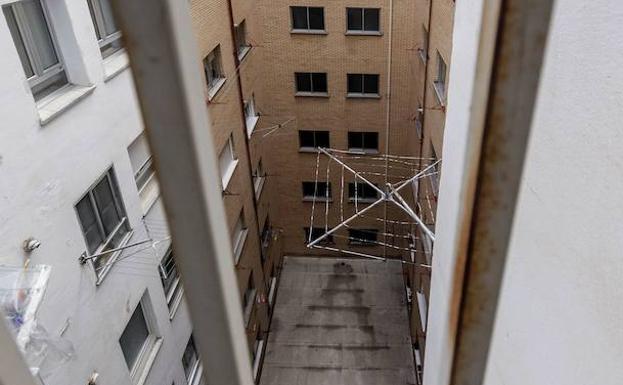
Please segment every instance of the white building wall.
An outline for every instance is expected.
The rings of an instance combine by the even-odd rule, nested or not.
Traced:
[[[143,127],[129,69],[104,82],[104,69],[86,1],[47,0],[54,25],[71,80],[83,86],[94,85],[94,91],[48,123],[42,126],[4,17],[0,15],[0,212],[0,264],[22,266],[28,257],[21,248],[22,241],[32,235],[41,241],[41,247],[30,254],[30,263],[52,265],[52,273],[46,293],[38,314],[40,322],[54,338],[67,328],[62,337],[73,343],[76,353],[72,360],[57,370],[44,382],[48,385],[85,384],[94,370],[100,374],[98,383],[115,384],[131,384],[130,378],[118,340],[130,316],[144,292],[148,291],[155,314],[158,332],[164,339],[146,384],[185,384],[180,360],[191,331],[190,321],[183,303],[171,321],[157,269],[164,247],[160,247],[158,252],[145,251],[120,262],[111,269],[101,285],[96,286],[92,267],[78,263],[78,258],[86,247],[74,206],[88,189],[110,166],[114,166],[122,198],[131,226],[135,231],[130,243],[145,239],[142,219],[143,215],[127,150],[128,145],[142,132]],[[156,202],[148,215],[156,221],[165,221],[160,203]],[[0,5],[9,1],[0,0]]]
[[[593,384],[598,385],[620,384],[623,380],[623,367],[619,362],[623,353],[622,302],[623,263],[621,259],[623,225],[620,219],[623,215],[623,167],[620,160],[623,147],[622,111],[623,97],[621,86],[623,82],[620,29],[623,24],[623,4],[611,1],[558,0],[555,5],[523,176],[485,379],[487,385]],[[464,205],[470,167],[477,163],[474,158],[480,133],[471,125],[478,98],[473,97],[477,88],[474,80],[480,51],[484,1],[457,2],[447,120],[443,149],[444,171],[442,175],[434,256],[424,384],[429,385],[448,385],[452,360],[454,335],[452,315],[460,285],[454,284],[463,271],[458,266],[461,222],[468,208]]]

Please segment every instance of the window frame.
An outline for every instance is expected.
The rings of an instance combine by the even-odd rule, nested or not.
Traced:
[[[133,233],[118,185],[114,167],[110,166],[104,174],[100,176],[74,204],[74,208],[86,247],[85,256],[90,256],[99,254],[105,251],[118,234],[118,233],[124,226],[127,232],[122,237],[117,244],[112,246],[111,249],[123,247],[129,240]],[[117,212],[121,219],[114,229],[107,236],[106,234],[94,193],[95,189],[105,178],[112,193],[113,203]],[[102,241],[93,252],[91,252],[86,235],[86,230],[83,224],[78,211],[78,205],[85,197],[89,197],[90,206],[94,214],[96,224]],[[106,253],[107,259],[105,259],[103,267],[97,265],[95,261],[105,256],[99,256],[95,258],[89,258],[88,262],[95,273],[96,277],[96,286],[101,283],[122,252],[122,250]]]
[[[315,200],[317,202],[321,202],[332,201],[332,189],[331,182],[321,181],[316,182],[314,181],[301,181],[302,193],[303,196],[302,201],[305,202],[311,202]],[[322,196],[318,195],[312,195],[306,194],[306,186],[313,186],[315,192],[320,191],[324,194]],[[327,200],[326,191],[328,187],[328,198]]]
[[[317,152],[319,147],[326,148],[330,148],[330,131],[326,130],[298,130],[299,136],[299,152]],[[303,146],[303,135],[311,135],[313,140],[313,146]],[[326,146],[319,146],[318,144],[319,140],[318,139],[318,135],[326,135]]]
[[[254,281],[253,274],[253,270],[249,270],[249,277],[247,283],[247,287],[243,294],[241,303],[243,308],[243,315],[244,325],[247,326],[250,321],[251,316],[257,295],[257,289]]]
[[[347,98],[380,98],[380,75],[378,74],[351,73],[347,73]],[[361,87],[361,92],[352,92],[349,88],[351,82],[351,78],[356,76],[360,77]],[[376,92],[366,92],[366,77],[376,77]]]
[[[295,96],[307,96],[328,97],[328,76],[327,72],[295,72]],[[314,90],[314,77],[319,75],[324,75],[324,91],[318,91]],[[309,75],[310,90],[299,90],[299,77],[305,75]]]
[[[247,36],[246,23],[244,18],[240,23],[234,25],[234,31],[236,50],[237,55],[240,62],[245,58],[249,51],[251,47],[247,40]]]
[[[31,91],[36,102],[43,100],[60,90],[70,85],[64,63],[63,57],[50,17],[46,2],[41,0],[33,0],[38,2],[41,8],[43,17],[46,23],[47,30],[57,62],[48,68],[44,68],[39,52],[38,46],[34,39],[22,1],[18,1],[2,5],[3,14],[8,10],[13,16],[24,52],[33,75],[30,76],[24,71],[27,80]],[[19,58],[23,68],[24,64],[18,50],[16,41],[12,33],[10,33]],[[57,82],[62,83],[55,87],[52,86]],[[48,87],[53,87],[52,90]]]
[[[236,154],[233,133],[231,133],[227,141],[219,153],[218,159],[219,163],[219,171],[221,178],[222,190],[225,191],[232,179],[238,164],[239,160]],[[228,162],[227,169],[223,171],[222,167],[221,162],[224,151],[228,148],[231,155],[231,161]]]
[[[110,57],[116,53],[122,51],[124,48],[122,40],[122,33],[113,17],[113,21],[118,30],[110,34],[107,34],[106,27],[106,18],[104,13],[102,10],[101,0],[86,0],[89,7],[90,12],[95,31],[96,36],[100,50],[103,59]],[[112,47],[113,49],[109,51],[105,47]],[[101,37],[103,31],[106,36]],[[115,43],[119,43],[119,46],[115,47]]]
[[[443,106],[445,106],[447,89],[447,64],[438,50],[437,52],[437,59],[436,72],[435,77],[433,81],[433,87],[435,91],[435,94],[439,102]]]
[[[423,63],[426,64],[428,60],[429,31],[426,27],[426,25],[422,24],[422,45],[419,49],[418,47],[418,52]]]
[[[238,264],[242,255],[246,242],[248,234],[248,227],[246,224],[244,210],[243,208],[237,218],[232,231],[231,232],[231,236],[232,248],[234,259],[234,265]]]
[[[327,232],[332,230],[332,228],[328,228],[325,232],[325,229],[321,227],[312,227],[311,229],[312,235],[312,242],[319,238]],[[335,244],[333,234],[329,234],[329,235],[321,241],[317,243],[320,245],[331,245]],[[304,227],[304,243],[308,245],[310,237],[309,231],[310,233],[310,227]],[[314,232],[319,236],[314,236]],[[316,233],[320,232],[320,235]]]
[[[379,151],[379,133],[372,131],[348,131],[348,151],[352,153],[361,154],[377,154]],[[366,139],[366,135],[373,135],[374,133],[376,136],[376,147],[372,148],[373,147],[365,147]],[[355,147],[351,146],[351,135],[361,135],[361,139],[362,147]]]
[[[290,21],[291,33],[316,34],[326,34],[326,27],[324,7],[310,6],[290,6]],[[295,17],[294,16],[295,9],[302,9],[304,8],[306,12],[306,20],[307,28],[295,28],[294,21]],[[320,9],[322,13],[322,28],[311,28],[310,9]]]
[[[382,35],[381,28],[381,8],[373,7],[346,7],[346,35],[363,35],[380,36]],[[351,29],[349,23],[349,10],[358,10],[362,13],[360,15],[361,21],[361,29]],[[365,22],[365,17],[366,11],[377,11],[377,21],[378,29],[366,29]]]
[[[245,118],[245,123],[246,127],[247,137],[250,138],[259,120],[259,114],[256,109],[255,100],[254,94],[251,94],[251,97],[243,101],[243,107]]]
[[[169,311],[169,319],[172,320],[181,302],[183,295],[183,286],[181,282],[181,278],[175,261],[175,257],[171,245],[160,260],[158,268],[161,281],[165,297]],[[165,283],[164,280],[168,278],[168,273],[165,264],[165,260],[169,258],[174,267],[175,275],[173,282],[169,288],[165,287]]]
[[[265,183],[266,177],[266,173],[264,170],[262,159],[260,158],[253,174],[253,182],[255,198],[257,201],[261,195]]]
[[[357,229],[349,228],[348,231],[348,244],[352,246],[366,246],[366,247],[370,246],[374,247],[379,245],[374,242],[378,242],[378,236],[379,230],[370,228],[361,229]],[[373,234],[375,235],[373,240],[368,240],[363,237],[359,238],[355,238],[352,234],[356,232],[360,234]]]
[[[208,100],[212,100],[221,88],[227,79],[227,77],[224,71],[220,44],[217,44],[203,59],[204,77],[205,75],[206,84],[208,92]],[[213,78],[212,72],[207,69],[215,69],[217,76]],[[215,63],[216,65],[212,67],[211,63]]]
[[[193,335],[191,334],[183,352],[181,361],[184,371],[184,375],[188,385],[193,385],[198,384],[202,376],[203,372],[203,368],[195,340]],[[184,360],[185,354],[188,350],[189,346],[192,346],[192,350],[194,353],[195,362],[191,366],[188,375],[186,373],[186,368],[184,364]]]
[[[357,195],[356,203],[371,203],[376,202],[379,198],[379,194],[377,190],[376,190],[367,183],[363,182],[348,182],[348,198],[350,203],[355,202],[355,195]],[[368,192],[374,192],[374,196],[368,195],[360,196],[359,191]],[[357,187],[355,190],[355,185]],[[357,192],[357,194],[354,193]]]

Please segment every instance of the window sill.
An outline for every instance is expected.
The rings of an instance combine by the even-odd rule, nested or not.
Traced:
[[[344,35],[351,36],[383,36],[383,33],[379,31],[363,31],[351,30],[347,30]]]
[[[371,94],[373,93],[368,94],[362,93],[347,93],[346,98],[351,99],[380,99],[381,97],[378,93],[376,94]]]
[[[317,202],[329,202],[329,203],[333,202],[333,199],[331,198],[328,199],[323,197],[316,197],[315,200]],[[312,202],[314,201],[314,197],[310,197],[303,197],[302,201],[305,202]]]
[[[224,192],[227,188],[234,174],[238,164],[239,160],[237,159],[231,163],[229,167],[225,173],[222,177],[222,188]]]
[[[254,189],[255,197],[257,201],[260,197],[265,183],[265,177],[260,177],[262,178],[259,178],[257,183],[255,184]]]
[[[56,91],[37,103],[37,107],[39,118],[41,125],[45,125],[57,117],[62,113],[77,103],[88,95],[93,92],[96,86],[82,86],[70,84]]]
[[[129,67],[129,58],[125,50],[121,50],[106,58],[103,63],[104,67],[104,81],[107,82],[122,72]]]
[[[325,98],[329,98],[329,94],[326,92],[296,92],[295,95],[297,97],[312,97]]]
[[[169,305],[169,319],[171,322],[174,318],[179,308],[182,301],[184,290],[181,286]]]
[[[253,380],[257,380],[261,363],[262,361],[264,349],[265,342],[262,338],[259,343],[256,350],[252,368],[253,370]]]
[[[319,149],[314,147],[300,147],[299,149],[299,153],[312,153],[317,154],[319,151]]]
[[[269,291],[268,302],[270,306],[273,306],[275,298],[276,293],[277,279],[276,277],[272,277],[270,283],[270,287]]]
[[[328,32],[325,30],[311,30],[297,29],[293,29],[289,32],[292,34],[314,35],[328,35]]]
[[[223,87],[227,79],[225,78],[220,78],[217,82],[208,89],[208,101],[211,101],[218,93]]]
[[[235,246],[233,251],[234,255],[234,265],[238,264],[245,246],[248,235],[248,229],[244,229],[237,244]]]
[[[445,91],[444,87],[437,82],[433,82],[433,89],[434,87],[436,97],[438,101],[442,107],[445,107],[446,100],[445,99]]]
[[[137,375],[135,385],[144,385],[151,369],[155,361],[156,357],[160,350],[162,346],[163,339],[161,337],[157,337],[150,348],[149,352],[146,358],[142,368],[140,374]]]
[[[238,61],[241,62],[243,61],[251,50],[251,46],[246,46],[244,47],[238,51],[237,55],[238,57]]]
[[[246,118],[246,124],[247,134],[248,138],[251,138],[251,136],[259,120],[259,116],[252,116]]]
[[[359,155],[374,154],[379,154],[379,153],[378,149],[365,149],[353,148],[349,148],[348,151],[351,154]]]

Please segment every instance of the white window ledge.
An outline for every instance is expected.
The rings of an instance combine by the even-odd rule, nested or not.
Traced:
[[[155,361],[156,357],[162,346],[163,338],[159,337],[155,339],[155,340],[149,351],[142,368],[140,374],[137,374],[135,385],[144,385],[146,381],[150,371]]]
[[[209,88],[208,93],[208,100],[212,100],[223,87],[227,79],[225,78],[220,78],[216,83]]]
[[[252,116],[246,118],[246,124],[247,134],[248,138],[250,138],[259,120],[259,116]]]
[[[243,312],[244,322],[244,323],[246,327],[249,323],[251,316],[252,311],[256,300],[257,290],[258,289],[253,289],[252,293],[250,296],[249,302],[247,304]]]
[[[103,63],[104,69],[104,81],[106,82],[110,80],[122,72],[129,67],[129,58],[127,52],[124,50],[120,50],[105,59]]]
[[[141,205],[143,214],[145,215],[149,212],[151,208],[158,199],[160,195],[159,185],[156,178],[154,172],[149,178],[145,185],[141,189],[139,192],[139,196],[141,201]]]
[[[265,182],[266,177],[261,177],[257,179],[257,183],[255,183],[254,189],[256,201],[261,195]]]
[[[313,153],[315,154],[319,152],[318,148],[314,147],[300,147],[299,150],[300,153]]]
[[[70,84],[58,90],[37,103],[37,107],[39,118],[41,125],[44,125],[48,123],[65,111],[93,92],[96,86],[82,86]]]
[[[257,376],[258,376],[264,350],[264,348],[263,350],[265,342],[262,338],[258,344],[257,349],[255,353],[255,358],[253,364],[253,376],[254,380],[257,380]]]
[[[235,265],[237,265],[242,255],[242,253],[244,249],[248,235],[248,229],[243,229],[239,239],[237,243],[234,247],[233,254],[234,252],[234,259]]]
[[[331,198],[327,199],[326,197],[317,196],[315,199],[316,202],[331,202],[334,200]],[[304,196],[302,200],[304,201],[302,202],[312,202],[314,201],[314,197],[312,196]]]
[[[184,289],[181,286],[180,288],[175,295],[175,297],[173,298],[169,307],[169,320],[173,320],[179,308],[183,298]]]
[[[438,82],[434,81],[433,84],[433,89],[434,87],[436,97],[438,101],[442,107],[445,106],[445,90],[443,85]]]
[[[223,176],[222,177],[222,186],[223,191],[226,190],[234,174],[238,164],[239,160],[237,159],[230,163],[230,164],[227,170]]]
[[[308,29],[310,30],[304,29],[293,29],[289,32],[292,34],[298,34],[317,35],[326,35],[328,34],[326,30],[314,30]]]
[[[251,46],[244,46],[242,49],[238,50],[238,58],[239,62],[242,62],[251,50]]]
[[[369,149],[353,148],[349,148],[348,151],[351,154],[363,155],[368,154],[379,154],[379,153],[378,149]]]
[[[378,31],[369,31],[351,30],[347,30],[344,35],[355,36],[382,36],[383,34],[382,32]]]
[[[297,91],[295,94],[296,97],[311,97],[328,98],[329,96],[328,92],[307,92]]]
[[[350,99],[380,99],[381,97],[377,92],[376,94],[370,93],[347,93],[346,97]]]

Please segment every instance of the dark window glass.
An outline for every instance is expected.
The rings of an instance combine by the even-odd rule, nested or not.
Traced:
[[[378,149],[378,133],[372,132],[366,132],[368,133],[364,133],[364,148],[369,149]]]
[[[309,13],[309,29],[314,30],[324,30],[324,9],[320,7],[308,7]]]
[[[374,132],[348,132],[348,145],[349,149],[359,149],[378,150],[378,133]]]
[[[327,78],[326,73],[312,73],[312,91],[315,92],[327,92]]]
[[[357,182],[356,186],[356,195],[355,193],[355,183],[349,183],[349,188],[348,195],[349,193],[349,198],[354,199],[357,194],[357,199],[377,199],[379,193],[374,188],[366,183]]]
[[[90,254],[94,253],[104,240],[103,235],[98,226],[96,215],[90,200],[90,196],[88,195],[80,200],[76,207],[81,225],[86,239],[88,250]]]
[[[378,94],[379,88],[379,75],[371,74],[365,74],[367,75],[363,75],[363,92],[365,93],[374,94]]]
[[[292,29],[308,29],[307,12],[307,7],[291,7],[292,19]]]
[[[347,74],[347,92],[350,93],[362,93],[363,91],[363,83],[362,79],[363,75],[359,74]]]
[[[312,87],[311,74],[309,73],[295,73],[296,83],[296,90],[299,92],[312,92]]]
[[[363,133],[359,132],[349,132],[348,135],[348,147],[351,148],[363,148]]]
[[[169,294],[174,287],[174,285],[178,278],[178,274],[172,250],[168,250],[167,254],[163,259],[161,263],[161,269],[160,273],[161,279],[165,294],[168,300]]]
[[[315,241],[314,240],[319,238],[325,234],[325,229],[323,228],[317,227],[313,227],[312,230],[311,237],[311,241]],[[334,243],[333,235],[331,234],[318,243],[323,244],[329,244]],[[310,241],[310,230],[309,226],[304,228],[305,238],[305,243],[309,243]],[[331,228],[328,228],[327,231],[331,231]]]
[[[119,340],[125,360],[129,369],[132,370],[136,363],[143,347],[149,335],[149,330],[145,318],[142,305],[139,303],[131,317],[124,331]]]
[[[364,10],[364,31],[379,31],[379,9],[373,9],[369,8]]]
[[[319,147],[328,148],[330,147],[330,136],[329,131],[315,131],[315,147]]]
[[[318,182],[316,187],[316,182],[302,182],[303,196],[308,198],[316,196],[316,198],[321,199],[327,197],[327,189],[329,198],[331,197],[331,187],[330,183],[324,182]]]
[[[19,30],[15,16],[11,8],[7,6],[3,7],[3,11],[5,15],[9,29],[14,41],[22,66],[27,78],[29,78],[34,75],[34,72],[29,58],[27,53],[22,34]]]
[[[329,147],[329,131],[307,131],[301,130],[299,133],[300,148],[306,148]]]
[[[182,358],[182,363],[184,370],[186,379],[190,380],[194,370],[199,360],[197,350],[192,334],[187,344],[184,352]]]
[[[354,244],[363,245],[372,244],[377,241],[378,230],[374,229],[349,229],[349,243]]]
[[[119,223],[121,220],[115,204],[112,190],[107,177],[105,177],[97,184],[94,190],[94,194],[97,205],[99,209],[100,217],[102,221],[102,224],[107,235],[111,233]]]
[[[363,19],[362,15],[363,9],[359,8],[347,8],[347,30],[358,31],[362,30],[363,26]]]

